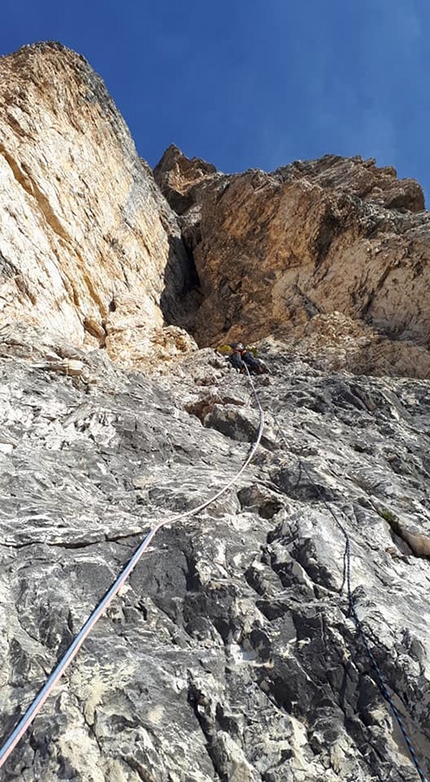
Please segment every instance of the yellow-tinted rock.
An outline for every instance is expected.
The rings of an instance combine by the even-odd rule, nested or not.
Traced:
[[[153,181],[152,174],[140,161],[127,128],[101,81],[83,58],[58,44],[35,44],[0,60],[0,323],[19,321],[43,328],[82,349],[105,345],[120,360],[130,364],[129,345],[139,343],[141,356],[158,344],[153,334],[164,326],[164,316],[177,306],[178,293],[186,283],[187,265],[176,219]]]
[[[374,161],[327,156],[318,161],[298,162],[269,174],[256,170],[226,177],[206,170],[200,161],[181,162],[179,150],[169,150],[155,171],[159,184],[173,205],[181,197],[183,232],[193,253],[202,288],[203,302],[197,314],[193,333],[201,345],[237,340],[255,341],[271,335],[315,353],[329,364],[358,371],[429,376],[430,368],[430,215],[424,211],[423,191],[415,180],[398,180],[394,168],[377,168]],[[356,324],[357,337],[348,336],[348,351],[343,348],[346,322]]]

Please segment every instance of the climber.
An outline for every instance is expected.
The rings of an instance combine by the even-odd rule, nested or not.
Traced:
[[[242,373],[246,373],[246,366],[251,374],[262,374],[268,371],[267,368],[262,361],[255,356],[253,351],[242,343],[234,343],[218,348],[220,353],[227,354],[227,358],[231,365]]]

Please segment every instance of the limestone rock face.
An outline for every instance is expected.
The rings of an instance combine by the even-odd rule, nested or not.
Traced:
[[[201,345],[235,338],[258,339],[272,334],[283,339],[299,339],[314,316],[328,317],[337,312],[346,318],[373,328],[373,335],[402,342],[393,360],[404,368],[406,353],[411,352],[406,372],[427,376],[430,370],[428,347],[430,336],[430,303],[427,299],[430,279],[430,215],[425,211],[422,190],[414,180],[397,180],[394,169],[377,169],[373,160],[346,159],[330,156],[306,163],[298,162],[269,174],[257,170],[228,176],[213,174],[194,165],[191,185],[185,174],[180,181],[180,172],[188,168],[175,151],[162,161],[163,177],[159,179],[161,187],[167,181],[166,166],[171,163],[176,192],[191,202],[180,218],[184,234],[193,253],[204,297],[196,318],[194,332]],[[378,371],[378,367],[371,360],[368,371]],[[164,191],[174,205],[175,199],[165,186]]]
[[[329,374],[285,353],[275,342],[263,350],[272,375],[255,380],[267,420],[262,445],[255,461],[227,493],[195,518],[175,524],[161,532],[83,648],[0,773],[2,780],[23,782],[69,780],[76,782],[231,782],[372,782],[376,779],[413,782],[418,779],[389,709],[378,690],[376,675],[350,614],[343,577],[345,540],[331,510],[350,537],[352,598],[371,650],[410,735],[425,775],[430,773],[429,517],[429,454],[430,409],[427,382]],[[17,333],[14,347],[11,332],[0,335],[0,565],[0,733],[4,737],[147,531],[159,520],[197,505],[228,482],[246,458],[259,419],[245,380],[207,348],[157,380],[119,370],[101,350],[81,354],[87,373],[69,377],[50,362],[42,365]]]
[[[33,45],[0,60],[0,736],[4,741],[74,637],[152,526],[214,498],[199,514],[164,526],[1,771],[4,782],[322,782],[414,782],[419,777],[381,690],[380,675],[413,743],[422,776],[430,775],[429,432],[429,356],[429,285],[430,221],[419,186],[367,161],[329,157],[288,166],[267,175],[257,170],[227,177],[200,159],[187,160],[176,147],[169,148],[154,173],[139,159],[128,131],[101,82],[83,58],[55,43]],[[255,389],[210,347],[198,350],[188,327],[202,344],[238,337],[256,340],[270,373],[255,379]],[[260,424],[257,398],[266,418],[258,454],[241,474]]]
[[[136,364],[149,353],[157,353],[165,318],[179,323],[181,315],[180,297],[189,284],[189,264],[175,216],[155,185],[150,169],[140,161],[127,128],[100,79],[82,57],[56,43],[31,45],[0,60],[0,324],[20,320],[68,340],[78,348],[105,346],[109,354],[124,365]]]

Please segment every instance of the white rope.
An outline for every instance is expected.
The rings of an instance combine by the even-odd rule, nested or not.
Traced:
[[[123,585],[158,532],[164,527],[180,520],[194,516],[212,504],[229,490],[243,473],[256,453],[262,437],[264,425],[264,414],[253,381],[249,372],[246,367],[247,374],[260,414],[259,426],[256,438],[247,457],[239,471],[229,480],[227,484],[214,495],[207,500],[191,510],[172,516],[160,522],[148,533],[118,577],[99,604],[94,610],[81,629],[47,680],[45,684],[26,711],[0,750],[0,768],[1,768],[42,707],[54,687],[73,660],[87,637],[98,620],[106,610]]]

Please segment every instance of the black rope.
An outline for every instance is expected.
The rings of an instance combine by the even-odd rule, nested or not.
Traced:
[[[355,610],[354,601],[351,584],[351,553],[350,538],[344,526],[340,521],[337,516],[324,497],[319,487],[315,482],[309,472],[305,464],[300,460],[301,469],[307,476],[312,485],[316,489],[323,504],[330,514],[341,531],[345,538],[344,565],[344,576],[341,593],[346,582],[346,589],[349,613],[353,620],[369,659],[376,675],[376,681],[379,689],[382,695],[389,705],[401,731],[410,755],[419,776],[422,782],[426,782],[426,778],[420,764],[416,753],[403,721],[401,714],[395,704],[386,684],[382,671],[369,645],[363,625]]]
[[[321,501],[334,520],[346,540],[343,558],[343,579],[340,591],[342,595],[345,585],[348,604],[348,611],[353,620],[366,652],[376,676],[376,683],[383,697],[389,705],[403,736],[406,745],[421,782],[428,782],[420,765],[419,760],[405,726],[401,715],[392,698],[380,667],[371,649],[362,623],[355,609],[351,583],[351,548],[349,535],[344,526],[326,500],[320,488],[315,482],[303,461],[299,458],[299,474],[297,485],[298,485],[304,472],[316,491]],[[274,421],[284,443],[288,449],[288,444],[272,412]]]

